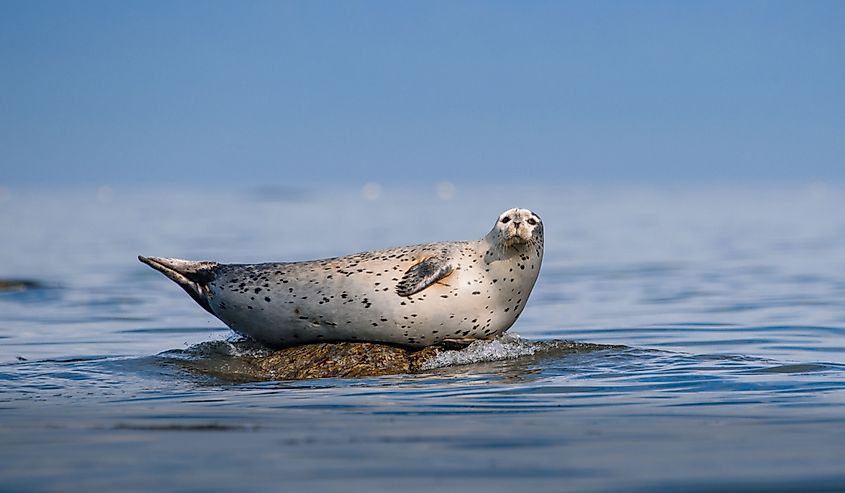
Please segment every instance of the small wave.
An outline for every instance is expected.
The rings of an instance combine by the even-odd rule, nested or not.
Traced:
[[[257,358],[266,356],[272,353],[273,349],[255,342],[247,340],[237,340],[233,341],[223,340],[213,340],[199,343],[191,346],[186,349],[177,349],[165,351],[157,355],[160,357],[184,360],[213,359],[222,357],[231,358]]]
[[[176,423],[154,424],[143,424],[119,423],[113,427],[117,430],[148,431],[175,431],[179,432],[186,431],[198,431],[202,432],[215,431],[253,431],[257,430],[257,426],[243,425],[230,425],[213,422],[207,423],[188,424]]]
[[[506,334],[496,339],[475,341],[465,348],[458,350],[450,350],[444,351],[427,361],[421,367],[422,371],[451,366],[510,360],[541,355],[551,355],[561,353],[607,349],[622,346],[612,346],[597,344],[581,343],[561,340],[535,341],[527,340],[516,334]]]
[[[845,365],[840,365],[832,363],[823,363],[805,363],[783,364],[752,370],[752,373],[767,374],[765,373],[800,374],[834,371],[840,371],[845,369]]]

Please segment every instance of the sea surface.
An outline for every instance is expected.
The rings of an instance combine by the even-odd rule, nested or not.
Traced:
[[[0,195],[0,279],[27,281],[0,291],[0,491],[317,491],[732,492],[845,492],[845,189],[825,185],[642,187],[591,186],[433,186],[427,187],[235,187],[211,189],[91,187],[52,189],[6,189]],[[191,357],[224,370],[232,358],[249,357],[247,346],[166,278],[136,261],[137,254],[237,262],[288,261],[321,258],[381,247],[484,236],[500,212],[519,205],[540,213],[546,228],[546,255],[539,280],[523,315],[506,338],[443,357],[425,373],[374,378],[247,382],[193,372],[173,361]],[[572,354],[553,350],[560,339],[607,345],[604,349]]]

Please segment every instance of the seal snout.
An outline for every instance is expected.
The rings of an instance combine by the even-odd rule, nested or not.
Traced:
[[[523,245],[538,241],[542,235],[542,223],[538,215],[527,209],[517,208],[513,208],[501,214],[494,229],[498,234],[501,239],[503,245],[510,247],[513,246]]]

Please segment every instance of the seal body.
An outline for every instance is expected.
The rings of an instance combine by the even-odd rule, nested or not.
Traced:
[[[223,264],[151,257],[139,259],[177,282],[201,305],[235,331],[272,346],[282,347],[307,343],[346,341],[376,342],[418,347],[450,341],[464,342],[498,336],[511,327],[523,310],[539,273],[543,254],[543,225],[538,215],[524,209],[511,209],[500,216],[491,232],[480,240],[434,243],[374,251],[328,259],[293,263]]]

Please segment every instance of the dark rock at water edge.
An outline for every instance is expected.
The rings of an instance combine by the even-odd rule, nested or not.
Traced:
[[[317,378],[353,378],[418,372],[424,363],[444,349],[440,347],[430,347],[414,351],[384,344],[340,342],[303,345],[275,350],[264,349],[256,351],[250,350],[233,354],[215,347],[211,343],[198,354],[194,352],[189,359],[176,359],[171,361],[182,367],[192,371],[231,381],[284,380],[293,380]]]
[[[431,346],[417,350],[375,343],[341,342],[302,345],[288,348],[220,357],[203,357],[177,361],[179,365],[193,371],[231,381],[290,380],[321,378],[355,378],[402,374],[413,374],[431,370],[426,365],[445,352],[462,353],[472,351],[472,347],[456,351],[442,346]],[[547,341],[540,343],[524,343],[542,345],[536,352],[524,356],[532,358],[555,357],[570,353],[607,349],[613,346],[565,341]]]
[[[23,279],[0,279],[0,292],[5,291],[16,291],[21,290],[36,289],[42,287],[40,283],[36,281]]]
[[[425,362],[442,351],[442,347],[434,346],[413,351],[393,346],[371,343],[356,343],[343,342],[304,345],[275,351],[268,356],[260,358],[256,361],[257,365],[263,372],[265,376],[274,379],[349,378],[407,373],[414,373],[420,370]]]

